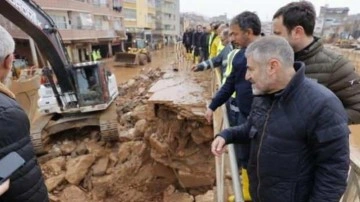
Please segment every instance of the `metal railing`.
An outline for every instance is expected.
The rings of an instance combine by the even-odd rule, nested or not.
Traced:
[[[351,145],[350,148],[350,168],[348,180],[348,184],[345,192],[341,201],[344,202],[360,202],[360,153],[358,147]],[[350,135],[360,135],[355,133],[354,134],[355,130],[352,130],[352,134]],[[352,128],[352,126],[349,127]],[[350,143],[352,142],[351,140]]]
[[[230,164],[231,175],[234,194],[235,198],[235,202],[242,202],[244,201],[242,192],[242,188],[240,183],[239,170],[237,164],[235,153],[234,146],[233,144],[228,144],[227,148]],[[224,202],[226,196],[224,192],[225,188],[224,186],[225,168],[225,153],[219,157],[215,157],[216,177],[216,185],[217,197],[216,202]],[[227,115],[226,106],[222,105],[220,110],[216,110],[213,121],[214,127],[214,135],[218,134],[220,131],[229,127],[229,123]],[[222,84],[221,81],[221,75],[220,70],[217,68],[212,71],[213,75],[212,85],[211,87],[213,96]]]

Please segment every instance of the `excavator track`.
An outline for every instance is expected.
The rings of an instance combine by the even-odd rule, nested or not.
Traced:
[[[36,119],[32,122],[31,127],[30,135],[34,148],[36,154],[40,154],[45,153],[44,144],[43,145],[44,142],[43,137],[46,137],[47,135],[46,131],[43,130],[44,128],[52,118],[52,115],[43,115]]]
[[[57,115],[58,116],[55,121],[55,115],[45,115],[40,117],[34,121],[31,131],[31,137],[35,150],[36,154],[41,154],[46,153],[45,147],[50,137],[55,134],[68,130],[73,129],[79,129],[90,126],[97,126],[100,128],[100,132],[101,136],[104,141],[111,141],[118,140],[119,137],[118,132],[118,125],[116,109],[116,104],[112,103],[106,110],[97,112],[87,113],[82,114],[80,113],[77,114]]]
[[[118,140],[119,136],[118,131],[118,120],[117,118],[116,105],[114,101],[108,108],[108,109],[101,113],[99,118],[100,132],[103,139],[103,140],[108,141]]]

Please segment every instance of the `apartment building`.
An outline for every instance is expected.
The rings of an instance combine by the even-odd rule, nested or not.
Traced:
[[[178,36],[180,36],[180,8],[179,1],[181,0],[155,0],[156,10],[156,27],[153,35],[154,35],[155,40],[164,40],[164,42],[172,43]]]
[[[53,19],[60,33],[69,56],[73,63],[87,61],[91,60],[91,52],[94,50],[100,50],[101,56],[106,57],[112,56],[115,51],[121,51],[122,41],[126,39],[122,13],[122,0],[32,0],[36,3]],[[39,57],[34,44],[30,37],[6,19],[0,15],[0,24],[8,30],[16,40],[16,53],[23,57],[27,58],[30,64],[38,65]]]
[[[343,27],[342,26],[347,19],[349,11],[348,7],[329,8],[327,5],[325,6],[320,7],[320,11],[319,16],[317,20],[316,29],[315,28],[316,33],[320,33],[321,36],[327,37],[332,36],[332,35],[341,33],[343,31]]]
[[[125,23],[126,31],[127,33],[132,35],[133,37],[146,38],[149,42],[152,41],[152,32],[155,28],[156,13],[155,4],[155,0],[124,0],[123,5],[124,25]],[[131,38],[128,39],[131,40]]]
[[[207,18],[199,14],[186,12],[187,13],[181,13],[180,27],[180,31],[182,35],[188,28],[196,28],[197,25],[208,26],[210,26],[209,22],[211,22]]]

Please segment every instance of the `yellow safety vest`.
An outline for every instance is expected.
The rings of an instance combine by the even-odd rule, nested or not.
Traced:
[[[225,46],[222,44],[221,40],[220,40],[217,47],[217,55],[219,55],[219,53],[223,50]]]
[[[213,30],[210,34],[208,43],[208,47],[209,55],[211,51],[211,47],[213,40],[215,34]]]
[[[232,62],[235,56],[240,50],[241,49],[235,49],[233,50],[228,54],[227,59],[228,62],[227,63],[226,69],[223,76],[222,83],[223,85],[226,81],[227,77],[231,74],[232,70],[233,67]],[[234,98],[236,97],[236,93],[235,91],[232,95],[233,99]]]
[[[215,39],[214,38],[212,45],[211,43],[210,53],[209,57],[210,59],[217,56],[218,47],[219,43],[221,43],[219,36],[216,36]]]

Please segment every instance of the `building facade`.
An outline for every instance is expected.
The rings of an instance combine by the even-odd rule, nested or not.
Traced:
[[[124,21],[127,33],[139,38],[146,38],[150,43],[152,40],[152,32],[155,28],[156,12],[155,4],[155,0],[124,0],[123,7]]]
[[[322,6],[321,8],[320,6],[320,11],[319,16],[316,22],[315,29],[315,33],[326,38],[333,37],[337,37],[344,31],[345,27],[343,26],[345,21],[347,20],[347,17],[349,12],[349,8],[347,7],[331,8],[327,6]]]
[[[181,34],[183,34],[188,28],[192,28],[195,29],[197,25],[200,25],[210,27],[209,20],[204,17],[204,16],[193,13],[189,13],[185,12],[187,13],[181,13],[180,30]]]
[[[102,57],[108,57],[112,56],[114,52],[121,50],[121,42],[126,39],[125,30],[122,13],[122,0],[34,0],[54,21],[62,37],[64,45],[73,63],[88,61],[92,59],[91,54],[93,50],[99,50]],[[38,59],[39,53],[36,53],[35,47],[30,37],[2,16],[0,18],[0,24],[6,28],[15,39],[16,43],[16,53],[28,59],[30,65],[38,65],[39,61]]]
[[[154,33],[154,39],[158,42],[162,40],[166,43],[169,44],[173,43],[180,35],[180,8],[179,1],[181,0],[155,0],[156,10],[156,25]]]

